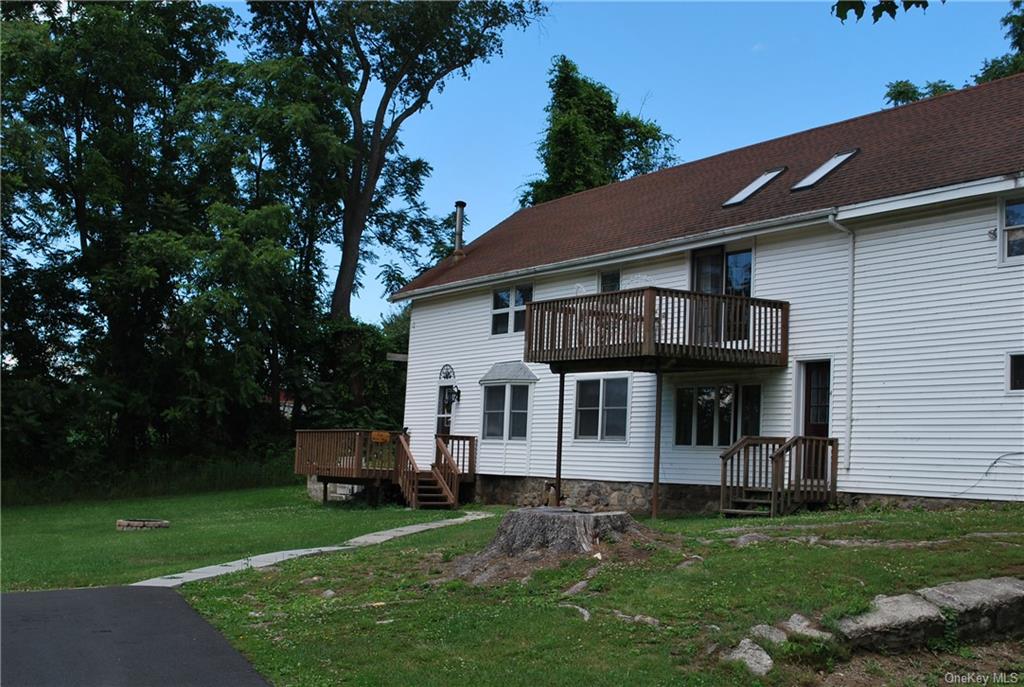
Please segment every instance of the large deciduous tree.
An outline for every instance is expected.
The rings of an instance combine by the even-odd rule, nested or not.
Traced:
[[[329,306],[333,318],[349,320],[351,300],[366,262],[374,249],[385,248],[416,264],[421,245],[435,241],[442,228],[427,212],[418,196],[430,168],[425,161],[404,156],[399,135],[402,124],[425,108],[453,75],[468,76],[471,66],[501,53],[505,30],[525,27],[545,11],[537,0],[452,2],[342,2],[250,3],[254,49],[263,58],[301,57],[320,80],[338,89],[338,101],[347,114],[346,143],[349,154],[336,172],[343,181],[338,237],[341,259]]]
[[[640,174],[652,172],[675,163],[676,159],[672,151],[676,139],[663,131],[656,123],[625,111],[619,111],[617,98],[608,87],[581,74],[577,65],[563,55],[554,58],[549,81],[551,99],[547,109],[547,128],[538,150],[538,157],[544,168],[543,176],[527,183],[519,202],[524,206],[534,205]]]

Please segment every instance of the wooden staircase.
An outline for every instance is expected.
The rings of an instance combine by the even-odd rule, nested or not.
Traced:
[[[445,491],[442,484],[432,470],[430,471],[421,471],[417,473],[417,480],[415,502],[410,504],[415,508],[454,508],[457,504],[450,494]]]
[[[789,514],[805,506],[834,504],[837,496],[836,479],[838,464],[838,441],[834,438],[796,436],[788,439],[781,437],[744,436],[721,454],[721,491],[720,512],[726,515],[739,516],[771,517]]]

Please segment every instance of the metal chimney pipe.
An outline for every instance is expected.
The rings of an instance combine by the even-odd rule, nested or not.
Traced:
[[[463,230],[465,201],[457,200],[455,203],[455,222],[454,251],[453,256],[455,260],[459,260],[465,256],[463,245]]]

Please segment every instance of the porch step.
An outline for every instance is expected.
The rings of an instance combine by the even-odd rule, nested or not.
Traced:
[[[719,510],[721,513],[727,515],[763,517],[769,517],[771,512],[764,510],[758,510],[740,509],[727,508]]]
[[[742,503],[758,505],[764,505],[771,506],[771,499],[769,498],[738,497],[733,499],[733,503]]]

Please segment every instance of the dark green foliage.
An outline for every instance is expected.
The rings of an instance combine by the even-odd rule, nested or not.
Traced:
[[[876,23],[884,16],[888,16],[892,19],[896,19],[898,10],[902,8],[904,12],[914,9],[926,10],[929,5],[928,0],[903,0],[899,2],[892,0],[876,0],[871,9],[872,22]],[[868,3],[864,0],[838,0],[832,7],[832,13],[844,23],[852,12],[858,22],[862,19],[867,9]]]
[[[107,495],[146,484],[169,489],[234,475],[239,486],[261,479],[281,481],[294,427],[365,425],[398,428],[403,414],[405,368],[386,360],[387,352],[407,350],[408,322],[404,312],[379,326],[330,317],[323,247],[343,241],[345,212],[358,148],[350,109],[353,81],[325,74],[303,52],[271,51],[273,31],[260,22],[275,11],[305,13],[309,6],[279,3],[256,12],[256,35],[241,39],[260,51],[243,63],[228,62],[222,51],[240,25],[230,9],[196,2],[107,4],[85,3],[3,5],[3,181],[3,474],[6,498],[60,481],[78,494]],[[451,222],[429,217],[417,197],[429,165],[402,156],[400,141],[387,140],[388,162],[374,181],[372,239],[417,266],[450,250]],[[402,14],[428,19],[398,5],[363,6],[349,16],[330,8],[347,29],[362,31],[360,21],[398,22],[388,30],[400,32]],[[500,51],[500,38],[488,21],[480,18],[477,58]],[[489,8],[495,18],[518,22],[514,9]],[[370,254],[371,242],[361,240],[357,274]],[[399,263],[395,285],[405,278]]]
[[[956,90],[953,85],[943,80],[926,82],[922,88],[907,80],[899,80],[888,84],[885,98],[887,103],[894,106],[899,106],[925,98],[929,98]]]
[[[663,131],[654,122],[629,113],[619,111],[617,99],[609,88],[581,74],[576,64],[563,55],[555,58],[550,73],[549,85],[552,95],[548,108],[548,127],[537,154],[545,170],[542,178],[528,182],[520,200],[522,206],[534,205],[640,174],[645,174],[674,164],[676,160],[672,152],[676,139]]]
[[[980,84],[1024,72],[1024,0],[1010,0],[1011,10],[999,21],[1006,31],[1004,35],[1010,43],[1011,52],[995,58],[985,60],[979,73],[974,75],[974,84]],[[929,81],[920,87],[908,80],[898,80],[886,84],[885,103],[894,106],[899,106],[940,95],[956,90],[954,86],[945,80]]]

